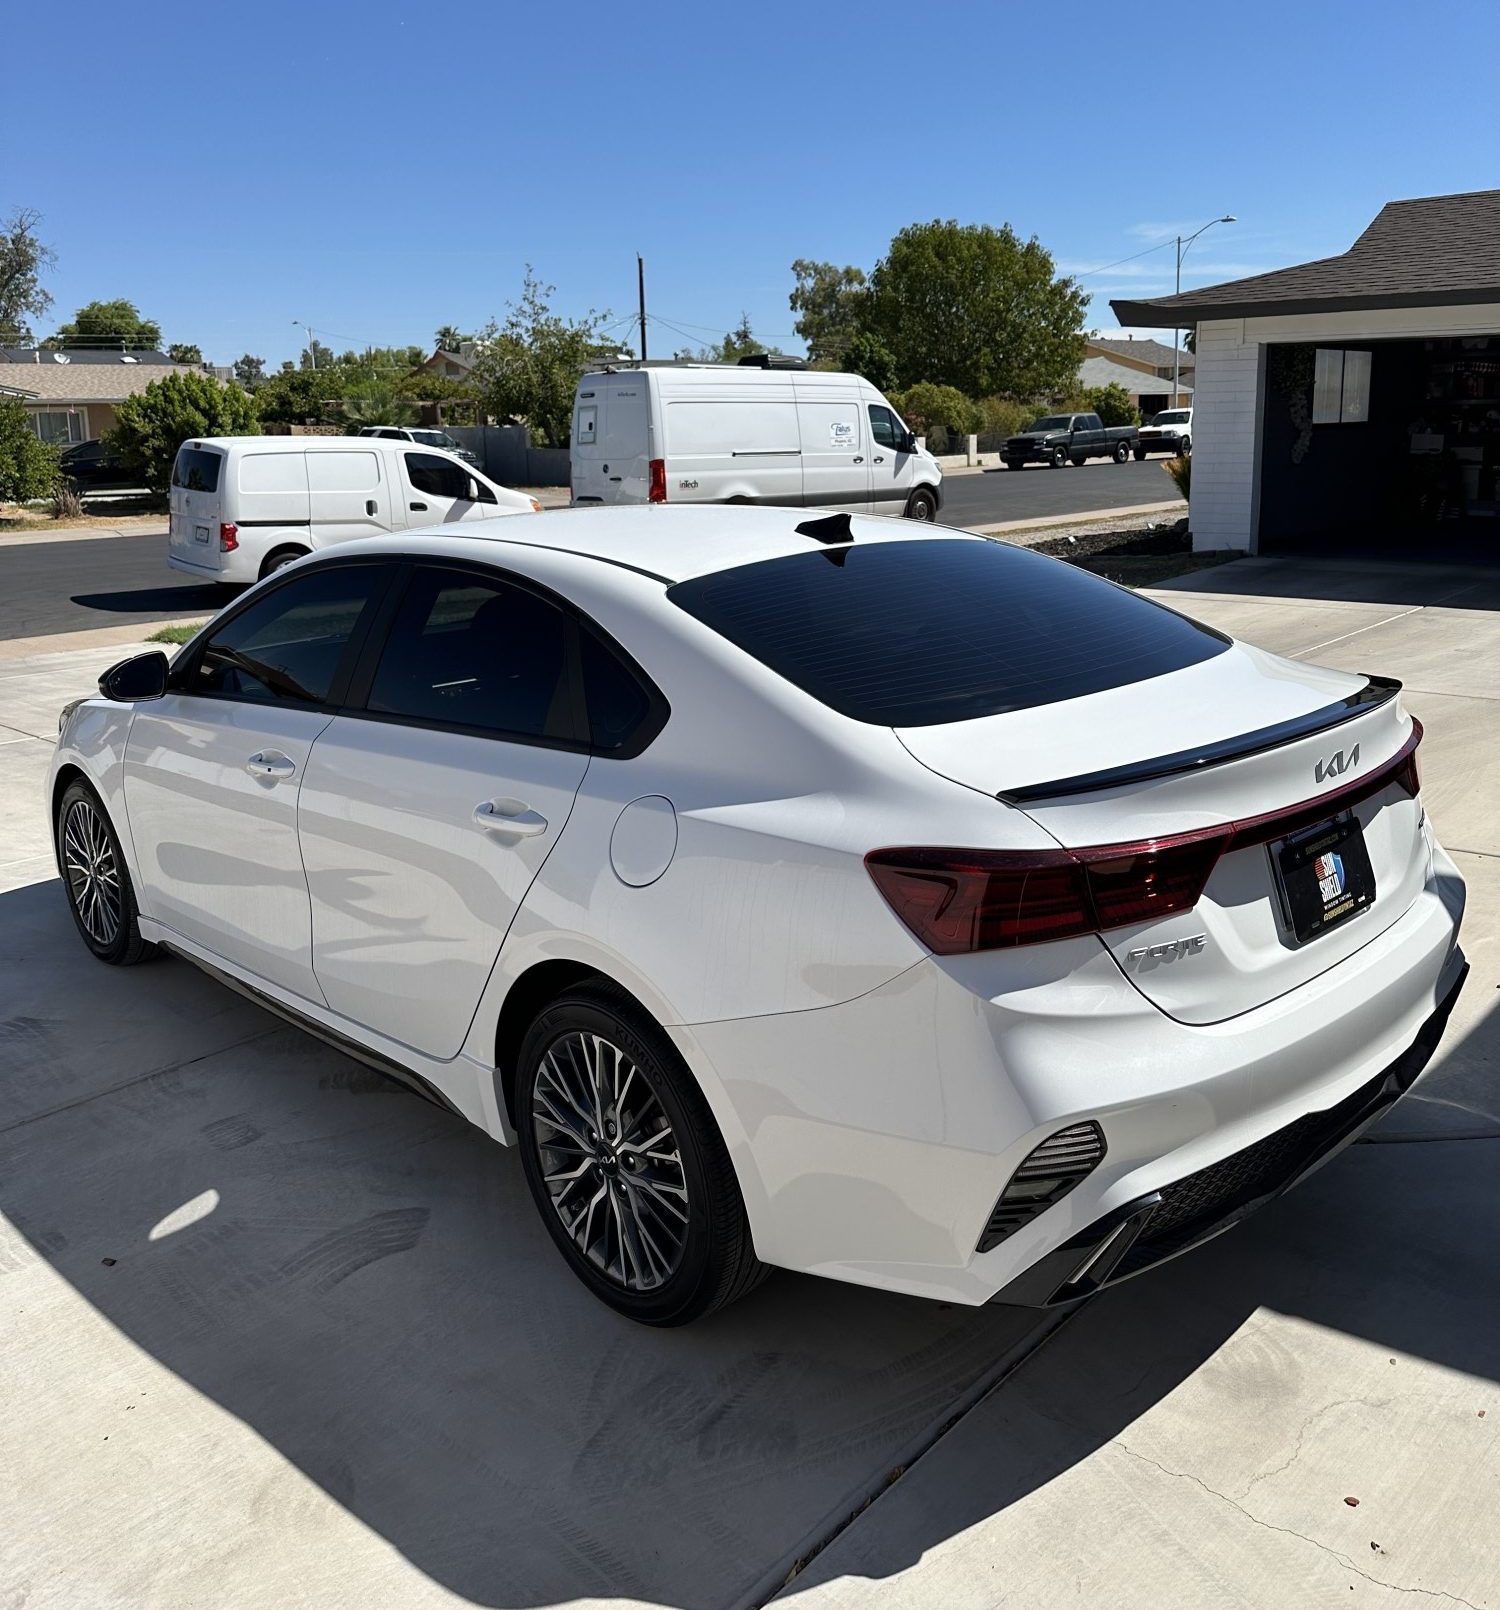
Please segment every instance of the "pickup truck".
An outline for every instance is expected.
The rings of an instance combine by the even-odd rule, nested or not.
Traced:
[[[1046,415],[1033,422],[1024,433],[1008,438],[1001,455],[1008,468],[1020,469],[1029,463],[1043,463],[1059,469],[1070,463],[1080,465],[1093,457],[1111,457],[1118,463],[1127,462],[1138,443],[1138,428],[1134,426],[1104,427],[1097,413]]]
[[[1166,451],[1178,456],[1189,457],[1192,449],[1191,433],[1193,409],[1189,407],[1166,410],[1158,413],[1139,430],[1139,438],[1134,450],[1137,460],[1143,459],[1148,452]]]

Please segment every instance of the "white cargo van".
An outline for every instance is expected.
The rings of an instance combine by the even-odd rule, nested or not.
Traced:
[[[914,438],[884,395],[859,375],[746,365],[672,364],[610,367],[584,375],[576,391],[571,446],[572,501],[575,505],[662,502],[727,502],[826,507],[934,520],[941,503],[942,469]]]
[[[194,439],[181,445],[174,464],[170,487],[169,562],[176,569],[216,582],[248,584],[308,552],[362,536],[541,510],[537,500],[498,485],[450,454],[404,441],[349,437],[254,436]]]

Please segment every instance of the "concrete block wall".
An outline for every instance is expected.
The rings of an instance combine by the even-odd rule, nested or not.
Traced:
[[[1193,454],[1190,516],[1194,550],[1233,549],[1254,552],[1258,530],[1262,405],[1267,351],[1263,343],[1246,340],[1243,320],[1208,322],[1197,327],[1196,384],[1193,400]]]

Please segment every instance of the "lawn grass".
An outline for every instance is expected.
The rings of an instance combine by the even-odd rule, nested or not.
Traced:
[[[156,643],[178,645],[185,644],[201,629],[205,622],[170,624],[151,634],[145,641]]]

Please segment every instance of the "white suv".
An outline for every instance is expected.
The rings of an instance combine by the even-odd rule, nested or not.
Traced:
[[[429,427],[401,427],[384,425],[362,427],[358,436],[407,441],[448,452],[477,467],[480,461],[472,451],[462,446],[444,429]]]

